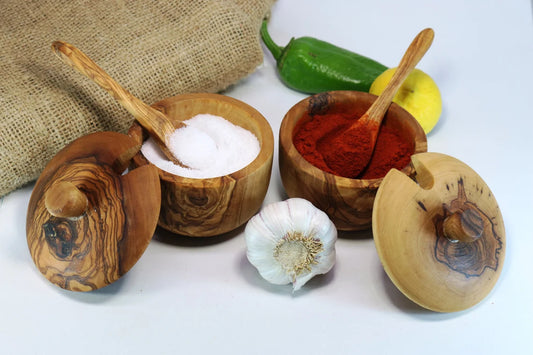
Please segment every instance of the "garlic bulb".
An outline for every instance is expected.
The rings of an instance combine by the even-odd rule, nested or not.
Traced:
[[[262,277],[271,283],[281,285],[292,283],[294,292],[298,290],[315,275],[327,273],[333,266],[335,262],[335,243],[337,239],[337,230],[327,215],[308,201],[300,198],[294,198],[275,203],[265,206],[260,213],[251,218],[245,229],[245,237],[247,249],[247,258],[257,269]]]

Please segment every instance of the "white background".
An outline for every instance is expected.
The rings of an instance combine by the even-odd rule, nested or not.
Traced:
[[[449,314],[440,314],[424,310],[406,299],[392,284],[382,269],[370,235],[362,238],[342,237],[337,244],[337,264],[329,274],[313,279],[298,293],[292,295],[290,286],[272,286],[264,281],[246,259],[242,228],[226,236],[200,240],[175,236],[159,230],[141,259],[127,275],[107,288],[88,293],[67,292],[49,283],[36,269],[28,252],[25,235],[26,210],[32,186],[21,189],[0,199],[0,352],[4,354],[72,354],[76,353],[157,354],[463,354],[533,354],[533,232],[530,225],[533,215],[533,116],[532,112],[533,54],[532,6],[528,0],[370,1],[279,0],[272,9],[270,32],[275,41],[283,45],[293,36],[314,36],[373,58],[389,66],[396,66],[412,38],[424,27],[433,27],[436,35],[432,46],[418,67],[432,76],[440,87],[445,109],[438,125],[428,136],[429,151],[446,153],[466,162],[483,177],[498,200],[505,222],[507,238],[507,254],[502,274],[495,288],[480,304],[466,311]],[[224,93],[256,107],[270,122],[276,138],[281,120],[288,109],[306,96],[283,87],[277,77],[272,56],[266,52],[264,64],[253,74]],[[276,145],[271,183],[265,203],[286,199],[279,177]]]

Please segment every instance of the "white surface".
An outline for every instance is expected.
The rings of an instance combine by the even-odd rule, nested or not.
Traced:
[[[178,238],[159,230],[142,258],[126,276],[111,286],[91,293],[75,293],[62,290],[48,282],[36,269],[27,250],[25,235],[25,217],[32,186],[17,191],[0,200],[0,352],[4,354],[89,354],[107,353],[130,354],[420,354],[531,354],[533,327],[533,237],[531,226],[533,191],[532,131],[533,34],[531,2],[525,0],[375,1],[278,0],[272,10],[270,33],[278,43],[284,44],[293,36],[311,35],[371,57],[394,67],[413,37],[424,27],[434,27],[436,35],[433,45],[419,66],[437,81],[444,100],[444,112],[440,123],[428,137],[429,150],[449,154],[466,162],[484,178],[499,202],[506,226],[507,250],[503,272],[496,286],[484,301],[467,311],[450,314],[439,314],[424,310],[407,300],[391,283],[382,269],[371,238],[341,238],[337,244],[337,265],[328,275],[314,279],[295,295],[291,294],[291,286],[279,287],[268,285],[246,260],[242,229],[227,237],[202,240]],[[305,95],[286,89],[277,79],[272,58],[268,53],[263,65],[250,77],[237,84],[225,93],[256,107],[269,121],[276,137],[283,114]],[[279,177],[276,148],[271,183],[265,203],[286,199]]]

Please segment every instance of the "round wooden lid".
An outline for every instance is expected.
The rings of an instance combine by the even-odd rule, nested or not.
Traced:
[[[464,310],[478,303],[491,291],[501,273],[505,252],[505,233],[503,219],[494,195],[478,174],[467,165],[452,157],[438,153],[420,153],[412,156],[412,163],[416,172],[414,180],[396,170],[391,170],[382,182],[376,196],[373,212],[373,233],[377,251],[386,272],[394,284],[410,299],[424,308],[440,312],[450,312]]]
[[[62,288],[75,291],[89,291],[111,284],[127,272],[139,259],[148,245],[156,228],[161,203],[160,184],[157,170],[152,164],[124,173],[130,160],[140,148],[129,136],[113,132],[99,132],[79,138],[60,151],[46,166],[36,183],[29,202],[26,225],[27,241],[30,253],[37,267],[46,278]]]

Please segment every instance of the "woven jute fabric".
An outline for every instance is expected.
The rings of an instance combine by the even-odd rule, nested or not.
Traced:
[[[262,63],[263,55],[259,35],[261,21],[275,0],[76,0],[2,0],[0,17],[0,197],[37,178],[48,161],[63,147],[80,136],[98,131],[111,131],[126,132],[133,120],[132,116],[101,88],[59,60],[51,50],[52,41],[61,40],[78,47],[131,93],[149,104],[180,93],[203,92],[219,92],[251,73]]]

